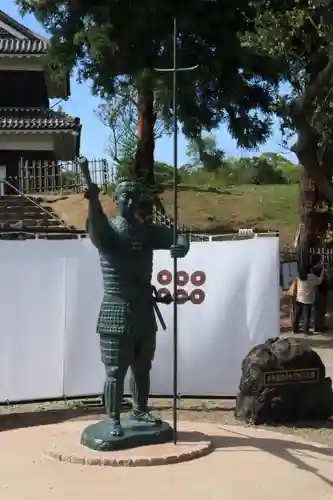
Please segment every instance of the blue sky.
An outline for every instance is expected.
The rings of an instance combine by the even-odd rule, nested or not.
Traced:
[[[108,128],[100,122],[99,118],[94,113],[101,101],[99,98],[92,96],[90,81],[79,85],[73,77],[71,80],[71,96],[69,100],[61,104],[65,112],[73,116],[80,118],[82,125],[81,153],[89,158],[103,158],[107,157],[107,146],[109,134]],[[229,134],[226,127],[222,126],[215,134],[220,148],[224,150],[228,156],[247,156],[259,153],[253,151],[249,152],[238,148],[236,142]],[[34,31],[45,35],[42,28],[32,15],[28,15],[22,19],[19,13],[18,9],[13,0],[1,0],[1,8],[4,12]],[[157,160],[172,164],[173,160],[173,151],[172,138],[164,137],[156,142],[155,157]],[[277,125],[273,134],[269,141],[259,149],[260,152],[266,151],[282,153],[291,160],[297,162],[296,157],[281,146],[282,139]],[[188,161],[186,154],[186,140],[182,134],[178,135],[178,163],[182,164]]]

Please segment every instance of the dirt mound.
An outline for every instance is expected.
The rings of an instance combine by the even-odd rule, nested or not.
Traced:
[[[297,191],[294,186],[240,186],[212,192],[210,188],[194,186],[180,186],[178,199],[179,217],[180,224],[191,229],[195,233],[222,234],[234,232],[241,228],[252,228],[260,232],[280,230],[281,248],[292,243],[297,225]],[[80,230],[84,229],[87,210],[87,204],[81,193],[63,196],[53,196],[45,197],[45,207],[51,206],[61,219]],[[173,211],[172,202],[172,189],[165,189],[162,198],[167,214],[172,215]],[[108,216],[113,216],[115,212],[114,202],[106,195],[100,195],[103,207]]]
[[[63,221],[79,230],[85,230],[85,222],[87,215],[87,203],[82,194],[72,194],[74,195],[58,196],[53,196],[45,197],[43,205],[46,209],[51,208]],[[100,197],[104,211],[110,217],[115,216],[115,206],[113,201],[106,195],[102,195]]]

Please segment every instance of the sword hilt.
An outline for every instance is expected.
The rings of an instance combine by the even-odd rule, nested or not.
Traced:
[[[172,293],[165,294],[163,297],[159,296],[159,295],[155,286],[152,286],[153,295],[156,302],[169,305],[173,302],[177,302],[175,303],[180,304],[190,301],[192,299],[188,296],[184,298],[176,297],[176,299],[170,294]]]
[[[173,299],[170,293],[163,296],[164,297],[159,296],[158,292],[155,286],[153,285],[152,286],[153,297],[157,303],[169,304],[173,302]]]

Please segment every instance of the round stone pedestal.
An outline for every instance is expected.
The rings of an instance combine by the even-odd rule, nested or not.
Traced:
[[[95,451],[107,451],[107,452],[120,450],[131,449],[137,447],[168,443],[172,441],[173,437],[173,428],[166,422],[162,421],[158,424],[146,422],[135,419],[129,415],[121,418],[122,436],[113,436],[111,433],[113,427],[110,419],[105,418],[87,426],[84,430],[81,437],[81,444]]]
[[[212,452],[214,448],[212,443],[205,434],[191,430],[187,424],[180,424],[177,443],[176,445],[170,442],[162,444],[156,444],[115,451],[95,451],[83,446],[80,442],[81,436],[88,424],[93,424],[96,422],[78,421],[73,422],[67,422],[57,425],[56,429],[50,437],[44,450],[47,456],[54,459],[75,464],[97,466],[114,466],[118,467],[153,466],[178,463],[191,460],[202,457]]]

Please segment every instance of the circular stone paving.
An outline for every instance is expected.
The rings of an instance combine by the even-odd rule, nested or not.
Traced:
[[[212,452],[214,448],[213,444],[205,434],[196,431],[191,428],[189,424],[179,423],[178,440],[176,446],[172,443],[159,444],[134,448],[125,450],[103,452],[91,450],[80,444],[81,435],[85,427],[90,424],[96,421],[84,421],[74,421],[57,424],[56,428],[52,425],[49,430],[50,436],[46,441],[46,445],[44,451],[47,456],[53,459],[60,461],[83,465],[123,467],[152,466],[172,464],[188,461],[205,456]]]

